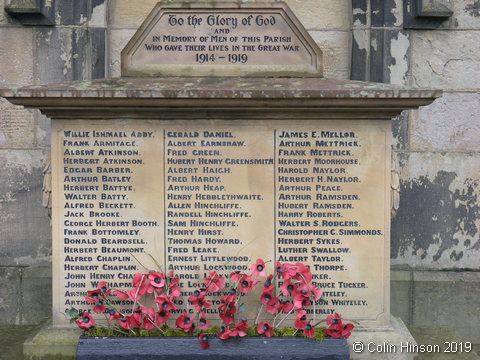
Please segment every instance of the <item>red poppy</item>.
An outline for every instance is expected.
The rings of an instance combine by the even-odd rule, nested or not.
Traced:
[[[206,317],[205,313],[202,313],[199,320],[199,325],[200,329],[205,330],[207,330],[210,326],[210,322]]]
[[[147,291],[148,293],[152,293],[161,289],[165,286],[165,276],[163,273],[157,272],[153,272],[153,271],[149,273],[148,278],[149,281]]]
[[[93,311],[96,313],[104,313],[106,309],[106,307],[102,300],[98,299],[94,306]]]
[[[114,320],[122,318],[123,316],[114,309],[109,309],[108,312],[109,316],[110,314],[108,321],[110,322]]]
[[[96,303],[101,296],[100,291],[101,290],[96,289],[95,290],[87,291],[86,302],[90,304],[92,304]]]
[[[225,328],[225,326],[221,326],[219,330],[218,336],[221,340],[225,340],[231,337],[231,333],[230,329]]]
[[[147,291],[147,288],[148,286],[145,280],[146,279],[146,275],[140,273],[136,273],[138,274],[135,274],[133,280],[132,278],[132,283],[135,288],[134,290],[130,290],[137,292],[137,288],[140,295],[144,295]]]
[[[209,292],[216,292],[220,291],[225,288],[226,281],[225,277],[218,275],[218,273],[214,271],[209,271],[209,276],[204,279],[206,286],[207,286],[206,291]]]
[[[271,301],[273,297],[272,293],[269,293],[265,292],[261,295],[260,302],[265,305],[266,305]]]
[[[105,299],[107,299],[109,296],[111,290],[109,288],[107,282],[103,281],[98,284],[98,288],[102,297]]]
[[[170,281],[168,289],[169,293],[170,300],[174,301],[177,298],[181,295],[181,290],[179,285],[180,281],[181,280],[177,277],[173,276],[173,269],[169,274],[169,279]]]
[[[294,327],[297,329],[303,330],[305,326],[309,323],[309,320],[307,320],[306,311],[304,310],[302,310],[297,312],[296,319],[294,323]]]
[[[310,338],[313,338],[315,335],[315,331],[313,327],[310,323],[308,323],[304,326],[303,331],[304,335]]]
[[[296,263],[294,267],[292,267],[292,271],[294,268],[295,272],[295,273],[291,275],[297,280],[302,281],[302,280],[307,283],[311,282],[312,278],[312,274],[311,273],[310,268],[301,263]]]
[[[118,322],[119,326],[127,330],[129,330],[131,329],[131,325],[130,318],[129,316],[125,316],[123,317],[118,319]]]
[[[265,262],[261,259],[257,259],[255,264],[252,264],[250,267],[251,272],[253,277],[267,277],[267,275],[265,271]]]
[[[261,335],[263,334],[267,337],[272,337],[273,335],[273,329],[272,325],[268,322],[264,321],[265,322],[261,322],[257,327],[257,333]]]
[[[237,299],[236,294],[236,290],[232,288],[232,289],[229,290],[228,294],[221,297],[221,302],[224,303],[235,303],[236,299]]]
[[[310,289],[314,296],[315,300],[317,300],[317,301],[321,298],[323,294],[323,290],[320,288],[316,288],[310,283],[307,285],[311,288]]]
[[[267,304],[267,308],[266,311],[271,314],[276,314],[278,311],[277,307],[279,303],[279,299],[277,297],[273,297]]]
[[[325,335],[329,337],[336,338],[343,338],[347,339],[351,336],[351,332],[354,328],[354,325],[349,323],[350,324],[342,324],[341,321],[340,322],[336,324],[325,330]]]
[[[240,319],[242,320],[238,323],[233,326],[235,327],[230,328],[229,331],[229,336],[232,337],[244,337],[248,334],[246,332],[248,329],[248,324],[246,320],[247,319]]]
[[[169,311],[160,310],[156,315],[156,323],[157,325],[161,325],[168,322],[170,315],[171,315]]]
[[[274,288],[274,286],[272,282],[273,276],[274,275],[269,275],[267,279],[264,283],[264,285],[262,289],[262,292],[266,293],[270,293],[273,292]]]
[[[224,324],[227,325],[229,325],[233,323],[234,321],[234,314],[226,313],[219,313],[219,316]]]
[[[164,295],[159,295],[154,301],[154,302],[159,304],[160,305],[160,309],[161,311],[165,311],[167,312],[171,310],[175,310],[177,309],[175,305],[172,303],[168,297]]]
[[[209,308],[212,304],[212,303],[205,300],[205,298],[206,292],[204,291],[195,290],[192,296],[189,297],[188,300],[195,308],[197,312],[201,312],[204,308]]]
[[[277,310],[282,312],[285,313],[289,313],[294,307],[294,305],[289,301],[285,299],[281,299],[283,300],[280,300],[278,305],[277,306]]]
[[[203,333],[200,333],[199,336],[199,341],[203,349],[208,349],[210,347],[209,340],[207,335]]]
[[[293,302],[295,309],[301,309],[304,307],[306,307],[312,305],[312,303],[309,298],[305,297],[300,294],[296,296],[295,297]]]
[[[238,271],[234,271],[236,272],[232,272],[230,275],[231,280],[235,283],[237,283],[244,277],[248,275],[244,274],[243,274]]]
[[[142,294],[136,289],[132,289],[127,291],[119,290],[114,291],[113,294],[123,299],[130,299],[131,301],[140,300],[143,294]]]
[[[143,321],[143,325],[144,329],[150,331],[154,329],[157,321],[156,320],[156,314],[154,309],[152,308],[147,308],[143,306],[141,309],[142,313],[145,315]]]
[[[259,283],[259,281],[257,280],[252,280],[252,278],[250,276],[244,275],[239,283],[239,288],[240,292],[244,293],[248,293],[255,285]]]
[[[341,316],[337,313],[333,314],[335,315],[328,315],[327,317],[326,324],[329,325],[335,325],[339,323],[340,322],[341,324]]]
[[[176,322],[176,326],[184,331],[188,333],[192,332],[195,328],[194,319],[195,318],[187,316],[185,312],[177,318]]]
[[[282,283],[281,291],[284,296],[288,296],[290,295],[295,296],[297,292],[297,285],[289,280],[289,278]]]
[[[89,313],[85,312],[82,314],[81,314],[80,318],[76,320],[75,321],[78,326],[83,329],[88,329],[93,326],[95,325],[95,321],[91,315]]]

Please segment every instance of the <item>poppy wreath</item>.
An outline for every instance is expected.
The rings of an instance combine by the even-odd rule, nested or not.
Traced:
[[[325,337],[340,338],[348,338],[354,328],[353,324],[344,322],[339,314],[331,315],[319,321],[315,318],[315,308],[322,300],[323,291],[312,284],[312,274],[309,267],[301,263],[276,263],[274,274],[268,274],[266,270],[266,261],[258,259],[250,265],[248,274],[237,271],[225,276],[212,271],[204,278],[198,289],[194,290],[186,303],[181,299],[181,280],[171,271],[167,273],[156,271],[135,274],[132,280],[133,288],[128,290],[110,289],[106,281],[99,282],[98,288],[87,292],[86,302],[94,307],[89,312],[80,312],[73,308],[66,311],[66,316],[84,331],[86,336],[100,336],[99,329],[106,329],[118,336],[197,336],[202,348],[210,348],[209,338],[216,336],[223,340],[248,336],[301,336],[321,340]],[[252,325],[242,315],[245,310],[245,298],[254,288],[261,288],[256,319]],[[104,314],[107,325],[99,325],[91,315],[92,311],[97,314]],[[206,314],[219,316],[221,326],[212,326]],[[281,326],[287,318],[294,319],[292,328],[282,328]],[[129,304],[129,310],[120,309],[118,304]],[[220,304],[215,311],[211,309],[214,303]],[[170,328],[168,324],[171,319],[176,328]],[[272,320],[259,321],[267,316]]]

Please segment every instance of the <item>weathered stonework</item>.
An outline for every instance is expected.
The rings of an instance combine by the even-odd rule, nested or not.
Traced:
[[[33,112],[26,110],[22,107],[17,106],[13,106],[4,99],[0,97],[0,148],[31,148],[34,143],[34,119]]]
[[[0,38],[2,39],[0,43],[0,62],[2,65],[2,73],[0,77],[0,86],[6,86],[23,85],[33,83],[33,31],[29,28],[5,27],[0,27]]]
[[[451,153],[408,152],[399,154],[401,187],[400,206],[392,222],[392,265],[423,269],[472,269],[479,270],[480,244],[479,238],[480,224],[480,215],[478,177],[480,170],[480,158],[477,154]]]
[[[417,31],[412,33],[412,78],[414,86],[440,88],[445,90],[454,89],[478,89],[480,81],[479,61],[480,43],[478,40],[478,33],[474,31],[437,31],[433,32],[423,31]]]
[[[348,48],[350,41],[350,33],[345,31],[309,31],[310,34],[322,50],[323,56],[324,76],[327,78],[332,78],[344,80],[349,79],[349,62],[347,57],[345,57],[345,49]]]
[[[480,92],[446,92],[443,97],[430,106],[413,113],[411,118],[410,133],[411,137],[410,142],[411,150],[418,151],[456,151],[467,152],[480,151]]]

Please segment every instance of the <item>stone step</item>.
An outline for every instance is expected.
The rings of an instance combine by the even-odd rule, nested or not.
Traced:
[[[469,352],[448,353],[444,352],[449,343],[456,343],[459,350],[463,340],[453,328],[446,326],[410,326],[409,329],[412,335],[418,344],[419,345],[438,345],[442,352],[420,353],[414,358],[417,360],[480,360],[480,356],[476,353],[474,348]],[[463,342],[463,346],[465,346],[465,342]]]

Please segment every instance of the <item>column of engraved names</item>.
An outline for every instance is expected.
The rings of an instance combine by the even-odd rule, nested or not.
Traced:
[[[311,129],[304,131],[277,130],[277,259],[291,263],[300,262],[307,263],[313,270],[314,284],[324,290],[324,297],[320,307],[315,308],[317,313],[326,315],[334,313],[338,307],[347,305],[362,306],[362,302],[350,302],[350,284],[345,281],[349,269],[346,259],[351,252],[351,245],[345,234],[348,229],[362,227],[354,212],[355,205],[360,199],[359,191],[362,181],[361,177],[353,175],[360,163],[357,150],[361,145],[356,132],[350,132]]]
[[[135,172],[146,165],[138,146],[140,142],[148,141],[152,133],[132,131],[109,131],[101,129],[91,131],[64,130],[62,134],[63,156],[62,176],[63,184],[63,217],[62,223],[63,243],[62,254],[64,276],[65,298],[65,307],[86,305],[84,299],[87,290],[97,287],[99,281],[107,281],[111,287],[117,288],[130,287],[132,274],[140,269],[130,254],[144,254],[145,240],[142,235],[142,226],[157,226],[156,222],[147,222],[132,215],[137,206],[130,196],[136,191],[135,182]]]
[[[248,271],[247,266],[251,258],[257,254],[257,250],[253,247],[253,242],[263,230],[257,231],[255,227],[263,220],[258,216],[272,207],[265,200],[265,193],[269,185],[265,179],[260,179],[256,184],[249,176],[260,174],[265,166],[270,167],[273,173],[273,156],[260,157],[251,142],[262,140],[258,133],[255,140],[235,128],[226,130],[215,128],[214,130],[180,131],[165,131],[166,181],[166,223],[166,256],[167,270],[175,270],[181,279],[185,279],[184,295],[189,295],[193,288],[201,286],[199,280],[210,271],[216,271],[221,274],[229,274],[233,271]],[[262,250],[272,248],[267,246],[262,248],[258,257],[262,256]]]

